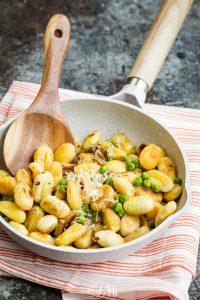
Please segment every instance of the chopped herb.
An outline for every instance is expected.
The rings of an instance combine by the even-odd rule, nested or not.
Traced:
[[[98,216],[98,212],[96,211],[92,211],[91,215],[92,213],[92,217],[94,217],[94,218]]]
[[[76,219],[77,223],[79,223],[83,225],[86,223],[86,220],[84,216],[78,216]]]
[[[60,193],[65,194],[66,194],[66,189],[65,185],[60,185],[59,188]]]
[[[77,217],[82,217],[83,215],[83,213],[81,212],[77,212]]]
[[[60,186],[61,185],[67,185],[68,181],[67,179],[63,178],[59,181]]]
[[[114,159],[112,157],[108,157],[107,156],[106,161],[110,161]]]
[[[89,206],[90,205],[84,204],[82,206],[82,211],[87,214],[90,213],[91,210]]]

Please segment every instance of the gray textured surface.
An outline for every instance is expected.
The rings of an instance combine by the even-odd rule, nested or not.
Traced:
[[[140,47],[158,6],[161,1],[157,0],[147,0],[143,1],[135,0],[87,0],[83,1],[77,0],[59,0],[55,1],[39,0],[32,1],[28,0],[0,0],[0,98],[2,97],[13,80],[24,80],[38,83],[41,81],[43,61],[43,33],[46,24],[51,15],[60,12],[70,15],[72,28],[71,41],[68,58],[64,63],[61,86],[66,88],[109,95],[118,91],[125,82],[127,73]],[[148,97],[147,102],[196,108],[200,108],[200,75],[199,71],[200,53],[199,47],[200,43],[200,2],[196,0],[191,12],[184,25],[182,30],[177,39],[153,88]],[[60,299],[60,292],[21,280],[2,278],[0,282],[0,300],[36,299]],[[192,284],[190,290],[190,300],[200,299],[200,270],[198,266],[197,273],[197,278]]]

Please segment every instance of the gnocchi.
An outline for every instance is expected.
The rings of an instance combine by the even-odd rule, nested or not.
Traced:
[[[60,245],[66,246],[74,242],[80,238],[87,230],[87,229],[84,225],[76,223],[77,224],[73,224],[69,227],[60,235],[55,239],[55,244],[58,246],[62,246]]]
[[[141,151],[140,156],[140,162],[141,166],[147,170],[149,170],[154,169],[157,165],[160,158],[160,157],[164,156],[164,151],[158,146],[153,144],[149,144]]]
[[[161,224],[164,220],[175,212],[177,208],[177,205],[175,201],[170,201],[172,202],[169,202],[165,205],[159,208],[159,209],[156,215],[155,220],[155,226],[157,226]]]
[[[44,170],[47,170],[51,164],[54,160],[54,157],[53,152],[51,148],[44,144],[44,145],[39,146],[34,153],[34,161],[40,164]]]
[[[105,163],[105,167],[109,169],[108,170],[115,173],[119,173],[122,172],[120,173],[126,172],[126,164],[124,162],[117,160],[112,160],[110,161]]]
[[[40,204],[41,208],[46,212],[53,215],[58,218],[62,218],[66,217],[70,210],[69,206],[68,205],[65,201],[59,199],[55,196],[49,195],[45,197],[44,196]]]
[[[28,229],[29,233],[37,230],[37,225],[40,219],[44,216],[44,211],[39,207],[41,206],[36,205],[34,206],[28,211],[27,216],[25,223],[26,228]]]
[[[55,216],[51,215],[46,215],[42,217],[37,224],[37,229],[42,233],[51,233],[55,228],[58,222],[58,220]]]
[[[169,177],[173,180],[176,178],[176,174],[175,167],[173,161],[169,158],[165,156],[164,156],[160,158],[158,162],[157,167],[158,171],[162,172],[163,173]]]
[[[34,231],[36,232],[32,232],[28,235],[32,238],[40,242],[52,245],[54,245],[54,239],[51,235],[44,233],[38,232],[40,231]]]
[[[120,228],[121,234],[124,238],[126,236],[133,231],[134,231],[140,227],[140,221],[139,216],[125,215],[121,218],[120,224]]]
[[[67,198],[69,206],[72,209],[80,209],[83,203],[82,200],[79,184],[78,186],[77,182],[72,182],[72,181],[68,183],[67,190]]]
[[[20,208],[26,211],[31,209],[33,205],[33,198],[31,193],[31,189],[30,186],[24,186],[23,184],[19,184],[15,186],[14,192],[14,196],[15,202],[19,208]]]
[[[91,148],[91,147],[96,144],[98,144],[100,137],[100,132],[96,130],[88,134],[88,137],[87,135],[83,142],[82,149],[86,152],[87,152],[92,149]]]
[[[78,239],[74,242],[75,247],[81,249],[86,249],[90,247],[92,243],[92,231],[91,229],[87,229],[87,231]]]
[[[15,177],[15,181],[16,179],[17,184],[22,184],[26,186],[29,186],[31,189],[32,185],[32,181],[31,176],[28,171],[27,171],[24,169],[19,169],[16,174]]]
[[[59,182],[62,178],[62,166],[59,162],[55,161],[53,162],[49,165],[48,171],[51,173],[52,173],[54,180],[54,187],[56,188],[59,184]]]
[[[119,234],[111,230],[103,230],[95,233],[95,238],[98,244],[103,247],[110,247],[119,245],[124,243],[124,238]]]
[[[0,176],[0,194],[9,196],[13,196],[14,194],[14,189],[16,185],[16,181],[14,177],[8,176]]]
[[[110,208],[106,208],[103,213],[103,222],[109,230],[111,230],[115,232],[118,232],[120,229],[120,217]]]
[[[9,224],[14,228],[21,233],[25,235],[29,235],[27,234],[29,233],[26,227],[25,226],[25,225],[19,223],[14,221],[10,221]]]
[[[35,178],[33,184],[32,192],[33,198],[36,203],[40,203],[41,199],[47,195],[51,194],[52,190],[54,186],[54,180],[53,175],[49,172],[41,172],[43,173],[39,173]]]
[[[20,224],[25,222],[26,218],[26,212],[25,214],[24,210],[20,209],[15,203],[11,201],[6,201],[6,200],[4,201],[0,201],[0,212],[4,214],[5,216],[14,221],[20,223]]]
[[[40,145],[33,154],[34,161],[29,163],[27,170],[21,169],[13,176],[4,170],[0,170],[0,217],[4,218],[18,232],[40,242],[65,249],[95,249],[115,246],[132,241],[144,235],[158,226],[177,210],[177,202],[183,190],[182,180],[177,177],[177,171],[174,163],[161,147],[152,143],[144,143],[137,147],[124,132],[117,132],[108,140],[102,140],[98,130],[94,130],[86,136],[82,144],[76,139],[75,145],[68,143],[62,144],[54,151],[47,145]]]
[[[76,155],[76,151],[75,146],[69,143],[67,143],[62,145],[55,151],[54,156],[55,161],[66,163],[70,163],[74,159]]]
[[[114,177],[113,179],[113,183],[114,187],[118,193],[123,194],[128,194],[126,195],[130,196],[134,194],[134,188],[133,186],[128,179],[129,178],[123,177]]]
[[[125,242],[128,242],[136,239],[148,233],[149,232],[149,228],[147,226],[143,226],[130,233],[125,237]]]
[[[134,197],[131,197],[124,203],[123,207],[126,213],[132,215],[141,215],[146,214],[153,210],[154,206],[154,201],[152,198],[145,196],[132,196]]]

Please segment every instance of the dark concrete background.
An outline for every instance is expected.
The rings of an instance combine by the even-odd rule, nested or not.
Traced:
[[[0,97],[1,99],[13,80],[21,80],[39,83],[41,80],[43,64],[43,40],[45,27],[50,17],[56,13],[64,13],[70,17],[72,30],[70,47],[68,56],[64,63],[61,83],[61,87],[82,91],[109,95],[115,93],[125,84],[127,74],[142,44],[145,35],[161,2],[160,0],[70,0],[33,0],[0,0]],[[200,2],[196,0],[188,17],[151,91],[148,96],[148,102],[160,104],[182,106],[200,109],[200,75],[199,71],[200,53]],[[53,300],[61,299],[59,291],[44,287],[22,280],[17,280],[5,278],[0,278],[0,300],[34,299]],[[198,266],[197,277],[190,287],[190,299],[195,300],[200,299],[200,271]]]

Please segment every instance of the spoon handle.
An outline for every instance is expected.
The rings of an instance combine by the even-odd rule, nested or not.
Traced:
[[[55,14],[50,20],[47,26],[44,39],[44,69],[42,82],[41,87],[35,100],[34,104],[37,102],[41,101],[40,105],[45,105],[44,102],[48,101],[48,105],[53,104],[57,105],[55,100],[59,100],[58,94],[58,90],[61,72],[62,66],[64,59],[64,57],[67,51],[69,46],[70,32],[70,24],[67,17],[61,14]]]

